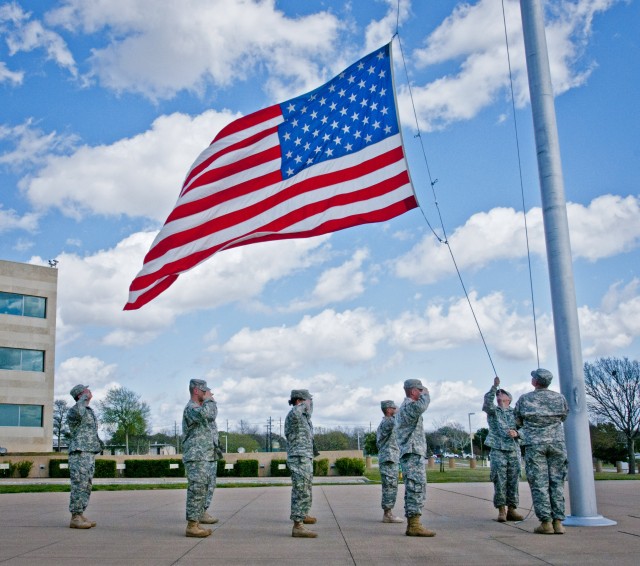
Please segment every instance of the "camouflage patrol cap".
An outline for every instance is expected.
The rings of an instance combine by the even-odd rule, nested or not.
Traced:
[[[501,393],[505,395],[509,398],[510,401],[514,400],[513,399],[512,395],[506,390],[504,389],[498,389],[496,392],[496,397]]]
[[[553,374],[548,370],[543,368],[539,368],[532,371],[531,375],[536,381],[540,386],[545,387],[549,386],[553,378]]]
[[[204,392],[209,391],[210,391],[210,389],[207,385],[207,381],[200,379],[191,379],[189,385],[189,390],[191,391],[196,388]]]
[[[291,394],[290,399],[301,399],[303,400],[312,399],[312,395],[310,393],[307,389],[295,389],[291,391]]]
[[[404,381],[404,388],[406,389],[417,388],[422,390],[426,389],[425,388],[419,379],[408,379]]]
[[[388,408],[397,408],[393,400],[383,400],[385,401],[381,401],[381,408],[383,411]]]
[[[80,396],[83,391],[89,387],[86,385],[78,384],[73,387],[70,391],[70,395],[75,399]]]

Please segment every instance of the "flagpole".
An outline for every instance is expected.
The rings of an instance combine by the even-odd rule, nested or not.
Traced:
[[[598,514],[596,500],[579,328],[567,215],[558,136],[544,25],[542,0],[520,0],[528,77],[536,145],[553,314],[560,387],[569,404],[570,411],[564,426],[569,464],[568,475],[571,513],[563,523],[572,526],[609,526],[617,523]]]

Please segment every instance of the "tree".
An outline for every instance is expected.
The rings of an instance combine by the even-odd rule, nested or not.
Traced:
[[[484,458],[485,445],[486,439],[489,433],[489,429],[485,427],[481,427],[475,432],[473,441],[473,445],[478,448],[482,458]]]
[[[366,433],[364,440],[364,450],[367,455],[377,455],[378,451],[376,439],[376,432]]]
[[[146,435],[149,425],[150,409],[146,402],[141,401],[139,395],[133,391],[123,387],[109,389],[104,400],[98,404],[102,423],[115,433],[123,435],[125,442],[125,452],[129,456],[129,442],[130,436],[137,436]]]
[[[607,423],[589,424],[592,450],[593,456],[601,461],[608,462],[614,465],[619,461],[627,460],[627,455],[626,442],[624,436],[616,428],[612,423],[608,422]]]
[[[586,362],[584,366],[586,392],[590,399],[587,404],[590,412],[596,421],[612,423],[626,438],[629,467],[629,474],[636,474],[635,455],[635,439],[640,435],[640,363],[636,361],[631,361],[627,358],[609,358],[599,358],[593,363]]]
[[[314,438],[315,446],[318,451],[326,451],[347,450],[350,446],[350,436],[343,431],[337,430],[327,431],[325,432],[314,433]]]
[[[66,417],[69,407],[65,400],[54,400],[53,417],[53,432],[54,436],[57,440],[57,447],[60,452],[61,440],[68,438],[69,431],[68,426],[66,421]]]

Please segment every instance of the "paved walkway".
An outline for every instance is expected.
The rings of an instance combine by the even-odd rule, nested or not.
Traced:
[[[638,564],[640,560],[640,481],[601,481],[596,483],[600,513],[619,523],[611,527],[573,527],[563,536],[544,536],[531,534],[537,523],[534,516],[522,524],[499,524],[493,520],[495,513],[491,505],[492,485],[488,483],[429,484],[423,521],[438,534],[431,540],[404,536],[404,524],[382,524],[379,505],[380,485],[319,485],[314,488],[313,514],[318,517],[318,539],[293,539],[290,535],[291,523],[288,519],[290,488],[286,486],[218,489],[214,497],[213,513],[220,518],[213,535],[205,540],[184,538],[184,490],[94,492],[87,515],[98,522],[97,528],[86,531],[68,529],[68,493],[0,494],[0,564],[13,566],[41,564],[86,565],[196,565],[209,564],[232,565],[279,565],[474,564],[509,565],[548,564]],[[526,512],[530,505],[529,488],[521,483],[521,508]],[[403,493],[401,485],[399,503]]]

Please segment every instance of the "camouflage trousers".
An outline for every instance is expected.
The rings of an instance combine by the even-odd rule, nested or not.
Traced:
[[[388,462],[380,462],[379,466],[382,488],[382,498],[381,505],[383,510],[393,509],[396,502],[398,486],[398,462],[386,461]]]
[[[186,504],[186,517],[187,521],[199,521],[211,502],[215,486],[217,471],[217,461],[210,461],[201,460],[197,461],[190,461],[184,462],[185,469],[188,481]]]
[[[303,456],[289,456],[287,459],[287,465],[291,473],[292,488],[291,497],[291,512],[290,519],[294,521],[301,521],[308,515],[312,505],[313,459]]]
[[[517,450],[500,450],[495,448],[491,450],[491,459],[490,478],[494,485],[494,494],[493,503],[496,508],[501,506],[518,507],[519,501],[519,485],[520,463]]]
[[[566,478],[567,464],[567,457],[565,443],[561,443],[528,445],[525,449],[525,467],[528,481],[531,491],[535,514],[540,521],[549,521],[553,519],[565,520],[564,482]]]
[[[82,514],[88,505],[92,489],[92,481],[95,470],[95,454],[91,452],[74,452],[69,455],[70,489],[70,496],[69,511],[73,514]]]
[[[427,483],[425,465],[425,458],[418,454],[409,453],[401,457],[400,462],[405,488],[404,502],[405,514],[407,518],[421,515],[426,496],[426,485]]]

